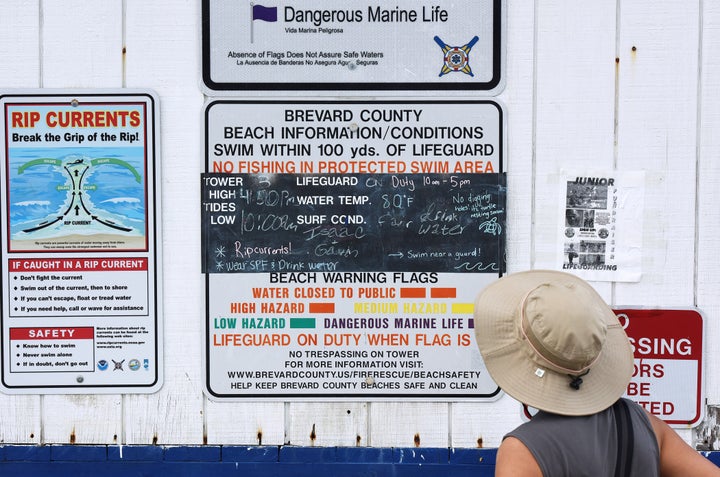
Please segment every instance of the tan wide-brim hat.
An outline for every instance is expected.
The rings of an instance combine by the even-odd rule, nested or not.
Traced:
[[[624,394],[633,372],[633,352],[627,336],[613,311],[588,283],[572,274],[546,270],[533,270],[508,275],[492,283],[479,293],[475,301],[474,320],[476,339],[486,367],[499,387],[518,401],[541,410],[562,415],[589,415],[607,408]]]

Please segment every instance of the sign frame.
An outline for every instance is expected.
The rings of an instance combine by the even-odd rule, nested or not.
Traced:
[[[694,347],[700,346],[692,354],[697,356],[697,368],[695,376],[695,390],[691,404],[694,408],[693,415],[685,419],[669,419],[659,415],[657,416],[671,426],[679,428],[693,427],[699,424],[704,418],[704,405],[705,375],[704,371],[705,333],[705,317],[701,310],[695,307],[681,308],[660,308],[625,306],[613,306],[613,311],[618,315],[635,349],[635,373],[644,373],[638,367],[639,362],[642,366],[643,354],[653,354],[648,350],[662,346],[652,342],[663,339],[654,337],[652,341],[640,343],[647,353],[639,353],[636,345],[637,341],[648,337],[637,335],[637,331],[627,332],[627,328],[631,325],[633,318],[640,319],[662,319],[678,321],[679,316],[673,314],[684,315],[700,322],[694,324],[701,329],[693,329],[693,338],[699,338],[700,343],[689,343]],[[634,393],[638,393],[643,389],[638,381],[644,378],[652,379],[656,377],[634,375],[631,381],[635,388]],[[654,365],[662,367],[656,370],[654,366],[646,372],[652,373],[665,372],[664,368],[670,360],[655,359],[661,363]],[[630,395],[625,392],[624,396],[645,406],[636,395]],[[688,339],[683,338],[674,344],[676,350],[680,346],[679,342]],[[672,346],[665,344],[667,353]],[[682,386],[683,391],[687,394],[687,387]],[[652,405],[648,412],[656,410]],[[658,331],[660,327],[655,327],[654,331]],[[687,325],[682,328],[687,330]],[[662,379],[663,376],[656,379]]]
[[[495,131],[497,135],[497,149],[499,156],[493,156],[493,163],[500,171],[504,171],[505,163],[505,113],[501,103],[492,99],[479,98],[472,100],[430,100],[424,99],[391,101],[393,100],[341,100],[313,101],[289,99],[285,101],[220,99],[207,101],[205,111],[205,136],[204,140],[205,170],[212,173],[213,160],[218,158],[212,153],[216,152],[215,145],[222,143],[222,150],[243,150],[231,146],[242,145],[243,141],[249,144],[258,143],[265,143],[272,134],[271,128],[278,137],[286,137],[287,131],[280,133],[281,129],[277,124],[288,120],[290,113],[283,113],[283,108],[291,110],[314,109],[315,120],[326,115],[320,110],[325,109],[333,112],[332,117],[344,121],[339,126],[346,127],[352,125],[357,134],[362,138],[362,133],[357,131],[363,128],[364,122],[354,120],[359,118],[362,107],[369,109],[382,109],[388,111],[394,108],[407,112],[407,117],[416,118],[411,112],[413,107],[420,109],[424,106],[428,109],[421,114],[431,115],[433,113],[439,114],[437,119],[434,115],[429,116],[430,122],[422,122],[419,126],[441,125],[445,126],[449,122],[450,126],[461,123],[469,127],[485,123],[477,118],[484,118],[484,122],[498,121],[497,128],[487,127],[488,142],[493,143]],[[256,311],[242,311],[243,308],[249,310],[251,308],[243,305],[252,305],[252,299],[245,296],[245,292],[241,292],[242,288],[247,288],[249,294],[250,287],[268,287],[277,285],[268,285],[268,280],[265,276],[271,274],[263,271],[261,276],[246,278],[245,284],[240,284],[241,280],[232,277],[232,272],[228,270],[219,274],[214,272],[205,274],[206,291],[205,296],[206,321],[205,326],[205,347],[203,368],[204,372],[204,390],[209,399],[221,401],[250,401],[259,399],[266,400],[286,400],[290,399],[300,401],[320,400],[327,401],[355,401],[371,399],[382,400],[394,400],[398,399],[424,401],[445,401],[449,400],[460,401],[494,401],[500,397],[501,390],[492,382],[492,390],[487,392],[483,391],[481,396],[479,391],[474,395],[466,391],[460,392],[448,390],[439,392],[431,389],[429,393],[426,387],[424,392],[420,393],[403,392],[402,390],[390,392],[383,392],[371,389],[362,392],[366,394],[343,391],[329,392],[318,392],[294,391],[274,392],[269,388],[246,391],[234,391],[246,385],[245,383],[237,383],[237,387],[228,392],[224,387],[220,387],[212,384],[214,378],[218,382],[218,376],[222,376],[226,381],[230,376],[223,373],[230,370],[237,370],[253,372],[256,368],[261,369],[258,364],[254,364],[246,359],[250,356],[241,354],[248,352],[241,349],[243,345],[239,342],[235,345],[239,351],[232,353],[224,358],[213,357],[211,353],[213,346],[228,346],[227,340],[245,339],[252,333],[257,333],[262,330],[241,329],[240,322],[243,316],[271,316],[266,314],[255,315]],[[477,291],[476,287],[480,287],[480,278],[490,281],[495,277],[503,276],[504,270],[504,265],[503,269],[496,273],[482,273],[478,274],[470,273],[450,273],[449,284],[460,283],[463,279],[467,285],[468,276],[477,276],[479,281],[472,285],[472,290],[467,289],[458,294],[458,300],[466,303],[465,312],[469,311],[470,315],[464,319],[464,323],[469,319],[472,324],[472,302]],[[265,152],[261,154],[262,148],[255,144],[255,148],[245,148],[246,154],[252,149],[259,157],[252,156],[236,157],[238,162],[250,163],[254,159],[267,158],[266,162],[272,163],[275,157],[267,157]],[[374,142],[356,138],[343,141],[351,141],[359,146],[375,147],[377,154],[372,153],[371,155],[379,156],[375,162],[381,162],[383,158],[381,152],[385,150],[379,147],[380,140]],[[487,111],[497,110],[498,116],[488,116],[485,109],[480,109],[472,115],[467,115],[470,119],[465,119],[464,124],[459,117],[467,117],[458,111],[464,112],[467,110],[459,109],[454,105],[462,105],[462,107],[470,108],[474,106],[481,105],[488,107]],[[223,138],[223,133],[227,134],[235,132],[239,134],[250,134],[252,130],[261,135],[266,135],[265,140],[254,139],[247,136],[234,142]],[[233,195],[232,191],[215,189],[215,197],[234,199],[243,196],[244,192],[240,191],[237,195]],[[477,362],[473,361],[484,374],[485,372],[481,365],[478,348],[474,345],[474,336],[472,332],[472,341],[469,345],[478,356]],[[291,369],[282,366],[282,361],[278,364],[268,364],[264,361],[259,361],[264,366],[271,366],[263,369]],[[284,353],[285,359],[298,357],[288,353],[288,349],[273,348],[275,353]],[[267,330],[268,334],[273,332],[278,339],[284,334],[289,334],[289,328],[277,331]],[[226,257],[232,252],[224,246],[222,253],[219,246],[216,252],[221,254],[223,260],[227,261]],[[216,117],[211,116],[218,105],[229,108],[225,113],[217,113]],[[263,115],[259,117],[251,113],[251,108],[262,108]],[[292,319],[301,318],[297,321],[303,321],[303,316],[291,313],[287,319],[287,323]],[[252,128],[248,129],[242,125],[249,120],[239,118],[253,118]],[[232,359],[233,367],[217,366],[222,361],[227,361]],[[221,210],[218,208],[208,208],[207,204],[203,201],[203,216],[208,215],[208,209]],[[446,159],[452,164],[463,161],[458,156]],[[391,286],[392,275],[394,272],[388,271],[387,287]],[[323,128],[325,124],[312,121],[307,124],[309,128],[312,124]],[[236,175],[253,174],[248,171],[239,171],[235,168]],[[278,160],[282,159],[286,162],[291,162],[296,159],[290,157],[278,158]],[[259,174],[273,176],[276,171],[268,171]],[[317,175],[322,175],[330,177],[334,174],[324,174],[316,168]],[[216,267],[215,259],[204,265]],[[301,164],[298,158],[298,176],[303,176],[300,172]],[[347,332],[361,333],[366,330],[356,329]],[[222,283],[218,281],[224,279],[226,273],[228,277],[226,282]],[[229,171],[216,171],[214,173],[225,172],[229,175],[234,175]],[[334,127],[331,119],[326,128]],[[242,106],[235,111],[231,109],[235,105]],[[309,141],[312,145],[312,151],[315,151],[315,142]],[[333,190],[328,189],[327,195],[334,195]],[[346,143],[345,150],[349,157],[349,148]],[[261,311],[260,303],[257,303],[257,312]],[[201,180],[207,176],[216,174],[204,174]],[[319,278],[318,282],[325,281],[325,278]],[[263,353],[267,353],[269,348],[265,348]],[[345,314],[338,315],[344,317],[351,315]],[[437,320],[439,329],[440,320],[439,316]],[[438,284],[437,287],[450,286]],[[306,123],[299,121],[298,126]],[[349,176],[354,174],[350,172],[345,173]],[[232,270],[236,272],[239,270],[234,267]],[[254,301],[261,302],[265,300],[259,299]],[[321,344],[317,349],[324,349]],[[349,287],[360,285],[343,285]],[[226,211],[233,207],[225,207]],[[405,161],[411,162],[406,156]],[[290,292],[296,291],[289,287]],[[258,182],[266,183],[264,179]],[[336,206],[338,202],[337,196],[335,202]],[[399,290],[400,284],[395,284]],[[237,217],[241,217],[239,210]],[[235,305],[234,312],[231,305]],[[341,293],[337,291],[338,298]],[[235,319],[221,317],[234,317]],[[311,353],[307,356],[314,357]],[[220,163],[224,162],[220,157]],[[218,315],[218,309],[222,311]],[[261,353],[259,347],[257,353]],[[279,380],[283,378],[275,376]],[[228,386],[231,383],[223,383]],[[387,176],[393,175],[388,172]],[[423,286],[418,284],[414,287]],[[246,281],[252,279],[251,283]],[[433,285],[424,284],[429,287]],[[286,293],[287,289],[281,291]],[[484,175],[478,172],[479,176]],[[274,360],[279,359],[273,356]],[[468,109],[468,113],[473,109]],[[251,275],[246,273],[246,277]],[[324,315],[329,317],[334,315]],[[457,356],[466,357],[458,354]],[[354,117],[350,120],[350,116]],[[227,126],[231,126],[228,130]],[[431,158],[427,158],[429,162]],[[463,325],[467,329],[467,325]],[[227,325],[232,322],[232,325]]]
[[[163,384],[163,340],[162,249],[159,107],[159,96],[150,89],[33,89],[0,91],[0,127],[2,131],[0,220],[2,232],[0,288],[3,294],[0,322],[3,344],[0,391],[9,394],[147,394],[157,392]]]
[[[214,50],[210,40],[215,32],[211,19],[212,0],[202,0],[201,11],[201,71],[203,92],[209,96],[230,96],[264,92],[281,91],[298,94],[311,91],[317,94],[336,92],[365,92],[372,91],[376,94],[410,91],[419,94],[431,94],[439,92],[449,93],[462,91],[491,96],[496,96],[504,89],[506,61],[505,45],[506,29],[506,0],[490,0],[493,9],[492,28],[492,52],[490,78],[484,81],[470,82],[461,81],[455,82],[437,80],[420,82],[386,82],[375,80],[343,81],[312,81],[293,79],[283,82],[245,81],[230,79],[214,79],[213,55]],[[443,53],[457,51],[461,56],[466,57],[465,65],[476,36],[465,46],[447,46],[436,34],[435,47],[440,46]],[[250,24],[255,24],[251,19]]]

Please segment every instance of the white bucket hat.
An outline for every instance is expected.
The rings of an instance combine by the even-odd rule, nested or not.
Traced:
[[[476,339],[486,367],[494,380],[506,393],[523,403],[541,410],[562,415],[590,415],[611,406],[625,391],[633,372],[633,354],[628,338],[614,313],[590,285],[576,276],[561,271],[533,270],[508,275],[487,286],[476,298],[474,310]]]

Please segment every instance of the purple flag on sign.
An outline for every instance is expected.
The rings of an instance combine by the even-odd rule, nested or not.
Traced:
[[[252,10],[252,14],[253,20],[260,20],[268,22],[277,22],[277,7],[267,7],[260,5],[253,5]]]

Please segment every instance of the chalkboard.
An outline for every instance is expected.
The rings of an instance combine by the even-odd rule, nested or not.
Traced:
[[[206,273],[309,272],[316,271],[410,271],[464,273],[503,273],[505,264],[506,176],[502,174],[355,174],[345,175],[275,174],[202,174],[202,271]]]

